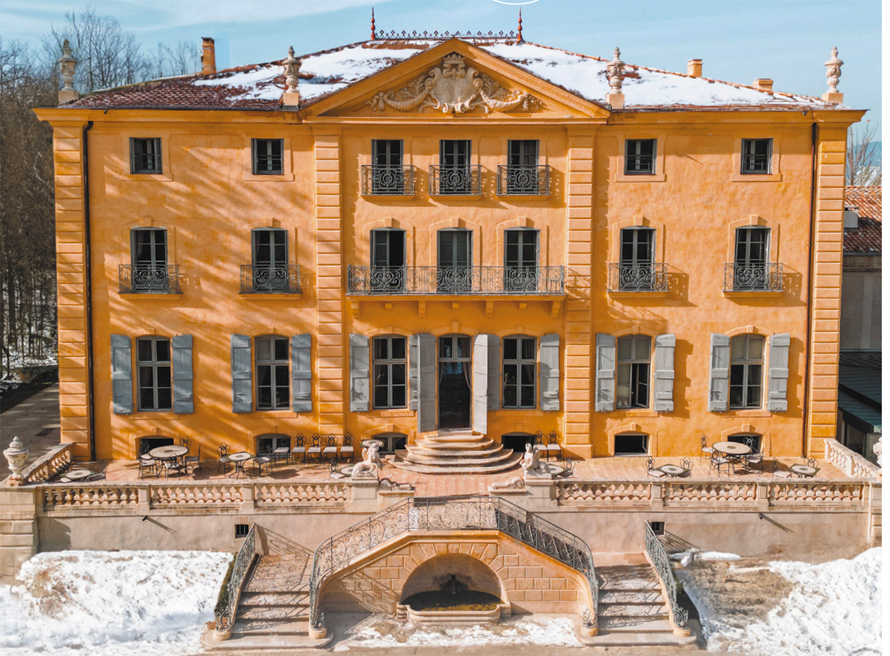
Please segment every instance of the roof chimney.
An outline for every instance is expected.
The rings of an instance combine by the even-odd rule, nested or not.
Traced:
[[[858,229],[859,225],[859,215],[855,208],[845,208],[844,215],[844,229]]]
[[[202,37],[202,55],[203,75],[214,75],[217,71],[215,57],[215,50],[214,39],[209,37]]]
[[[754,82],[754,86],[758,89],[763,91],[767,91],[771,92],[773,89],[773,80],[769,78],[757,78]]]
[[[702,59],[690,59],[687,63],[687,75],[693,77],[698,78],[702,77]]]

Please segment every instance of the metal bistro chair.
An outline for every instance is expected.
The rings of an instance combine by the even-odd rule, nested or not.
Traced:
[[[793,477],[793,473],[787,470],[779,470],[779,462],[777,458],[773,460],[771,466],[771,472],[773,476],[785,479],[789,479]]]
[[[299,434],[294,437],[296,444],[291,450],[291,460],[295,461],[298,455],[305,464],[306,458],[306,453],[305,439],[302,434]]]
[[[763,453],[756,451],[744,456],[744,464],[746,469],[750,471],[752,469],[756,466],[759,466],[761,473],[763,472],[763,466],[764,458]]]
[[[712,457],[714,453],[713,447],[707,445],[707,435],[702,434],[700,438],[700,453],[699,460],[701,460],[706,453],[708,457]]]
[[[657,478],[661,478],[667,476],[664,472],[654,468],[654,460],[650,455],[647,459],[647,471],[648,475]]]
[[[548,442],[546,446],[546,452],[548,461],[552,455],[554,457],[558,460],[561,459],[562,453],[562,449],[559,443],[558,434],[556,431],[551,431],[548,436]]]
[[[201,446],[199,442],[197,455],[186,455],[184,458],[184,463],[186,475],[188,475],[188,468],[190,464],[193,465],[193,471],[200,468],[200,458]]]
[[[689,476],[691,473],[693,465],[691,459],[687,457],[683,457],[680,465],[684,472],[681,476]]]
[[[224,474],[228,465],[232,462],[229,457],[229,446],[224,443],[217,448],[218,454],[218,474],[221,469]]]
[[[290,438],[287,438],[287,445],[274,448],[269,455],[272,462],[284,461],[286,464],[290,459],[291,454],[290,443]]]
[[[257,476],[262,476],[262,469],[264,465],[269,465],[273,459],[267,455],[259,455],[259,454],[250,459],[254,462],[253,463],[255,472]]]
[[[718,478],[720,475],[720,468],[726,466],[728,475],[731,466],[735,472],[733,461],[728,458],[719,455],[715,452],[712,454],[710,459],[709,472],[715,467],[717,468]]]
[[[321,437],[319,434],[313,434],[310,439],[311,439],[311,446],[307,450],[307,461],[311,461],[311,457],[315,456],[320,464],[321,460],[321,456],[322,450],[320,445]]]
[[[327,446],[324,447],[321,455],[324,460],[337,462],[338,457],[337,436],[332,434],[326,436],[326,440]]]
[[[139,471],[140,479],[144,477],[144,473],[148,471],[157,477],[158,473],[157,468],[158,462],[151,457],[146,451],[138,457]]]
[[[340,454],[341,458],[346,459],[351,462],[354,462],[354,456],[353,437],[350,433],[343,434],[343,444],[340,448]]]

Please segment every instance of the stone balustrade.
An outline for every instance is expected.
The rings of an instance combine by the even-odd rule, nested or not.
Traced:
[[[860,455],[852,451],[834,439],[825,440],[825,459],[849,475],[856,478],[881,478],[882,474],[880,468]]]
[[[69,467],[72,462],[73,443],[63,443],[53,447],[50,451],[25,468],[22,473],[23,483],[28,484],[39,483],[51,480],[55,476]]]

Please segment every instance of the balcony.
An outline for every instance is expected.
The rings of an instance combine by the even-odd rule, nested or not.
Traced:
[[[668,288],[664,263],[630,265],[617,263],[609,263],[609,276],[608,291],[613,293],[618,292],[667,292]]]
[[[779,263],[772,263],[756,265],[738,265],[734,263],[726,263],[724,274],[724,292],[781,292],[783,288],[782,273],[783,265]]]
[[[370,196],[414,196],[414,170],[412,166],[392,166],[362,165],[362,194]]]
[[[481,196],[481,165],[471,165],[459,167],[442,167],[433,165],[429,167],[430,187],[430,196]]]
[[[413,296],[436,295],[460,296],[563,295],[565,287],[565,272],[563,266],[539,267],[514,267],[492,266],[470,267],[404,267],[386,268],[349,265],[347,273],[347,294],[361,296]]]
[[[550,165],[515,166],[509,165],[499,165],[497,177],[497,196],[548,196],[550,192]]]
[[[178,265],[173,265],[158,267],[119,265],[119,293],[124,294],[181,294]]]
[[[297,294],[301,293],[300,278],[300,265],[265,266],[241,265],[241,294]]]

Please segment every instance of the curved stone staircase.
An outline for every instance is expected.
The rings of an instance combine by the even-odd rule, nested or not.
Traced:
[[[506,449],[500,444],[482,434],[476,433],[469,429],[457,429],[455,430],[441,430],[423,435],[412,445],[407,445],[405,450],[396,452],[396,457],[392,463],[396,467],[417,473],[432,474],[488,474],[508,470],[518,465],[521,455]]]

